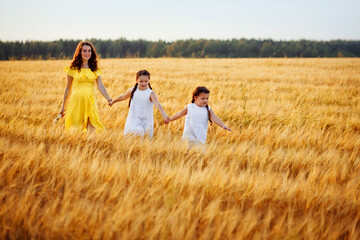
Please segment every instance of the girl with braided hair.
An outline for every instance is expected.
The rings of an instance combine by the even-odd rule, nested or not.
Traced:
[[[216,124],[225,129],[231,131],[215,114],[213,110],[208,106],[208,103],[210,91],[206,87],[200,86],[195,89],[193,93],[192,99],[192,103],[187,105],[180,111],[176,113],[170,117],[170,121],[176,120],[186,115],[185,121],[185,125],[183,135],[183,139],[187,140],[192,144],[198,145],[199,144],[205,144],[207,136],[208,120],[212,124],[213,120]]]
[[[126,93],[122,94],[115,99],[109,102],[110,107],[118,101],[123,101],[130,98],[129,103],[129,111],[124,130],[124,135],[131,134],[142,136],[146,134],[152,139],[153,133],[153,127],[154,123],[153,118],[153,104],[161,114],[165,123],[168,124],[170,120],[168,116],[164,111],[160,103],[159,102],[155,93],[152,89],[150,83],[150,73],[146,70],[139,70],[136,75],[136,82],[135,86],[129,89]]]

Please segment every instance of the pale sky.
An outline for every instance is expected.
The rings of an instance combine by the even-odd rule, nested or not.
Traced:
[[[139,39],[173,41],[181,39],[221,39],[244,38],[283,40],[296,40],[300,39],[317,40],[331,40],[335,39],[352,40],[360,40],[360,0],[237,0],[176,0],[132,0],[128,1],[118,0],[64,0],[60,1],[44,0],[0,0],[0,41],[18,41],[34,40],[49,41],[63,39],[83,40],[92,38],[103,39],[112,39],[125,38],[129,40]]]

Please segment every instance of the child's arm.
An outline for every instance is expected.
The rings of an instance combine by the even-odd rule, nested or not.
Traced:
[[[130,98],[131,94],[133,88],[131,88],[127,90],[128,91],[124,93],[119,96],[113,100],[109,102],[110,107],[111,106],[115,103],[121,101],[123,101],[129,98]]]
[[[170,121],[173,121],[178,119],[186,115],[188,111],[188,109],[186,105],[182,110],[176,113],[172,116],[170,117]]]
[[[156,108],[161,114],[163,118],[165,123],[168,124],[170,120],[170,119],[163,109],[157,98],[156,94],[153,91],[150,95],[150,99],[153,103]]]
[[[221,119],[217,117],[212,109],[210,107],[210,117],[216,124],[225,129],[231,131],[231,129],[226,126],[221,120]]]

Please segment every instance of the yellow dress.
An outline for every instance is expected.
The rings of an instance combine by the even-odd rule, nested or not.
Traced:
[[[65,72],[69,75],[73,77],[72,88],[70,96],[66,113],[65,124],[65,128],[68,129],[76,128],[86,132],[87,128],[88,120],[95,127],[97,132],[104,130],[104,126],[100,121],[97,104],[95,97],[95,84],[97,77],[103,73],[100,68],[94,72],[89,68],[81,68],[80,71],[73,69],[69,67],[65,67]]]

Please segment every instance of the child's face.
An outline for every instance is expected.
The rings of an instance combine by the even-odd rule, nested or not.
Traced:
[[[195,99],[195,104],[199,106],[200,107],[205,107],[208,103],[209,97],[209,93],[200,93],[199,95],[194,97]]]
[[[139,90],[145,90],[149,87],[148,86],[150,80],[149,77],[150,76],[142,75],[135,81],[139,84],[138,85]]]
[[[87,45],[83,45],[85,46],[82,46],[81,52],[81,56],[83,61],[88,61],[91,57],[92,52],[91,51],[91,47]]]

